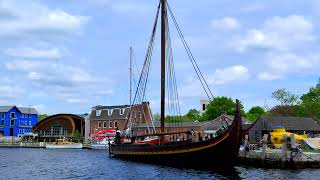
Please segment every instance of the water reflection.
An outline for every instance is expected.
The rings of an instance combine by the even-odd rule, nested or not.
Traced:
[[[296,170],[295,171],[268,169],[261,169],[246,167],[237,167],[221,168],[217,167],[211,168],[197,168],[175,167],[160,165],[139,163],[109,158],[108,153],[104,151],[82,150],[59,150],[37,149],[10,149],[0,148],[0,169],[1,179],[115,179],[119,180],[124,179],[148,179],[152,180],[165,179],[181,179],[186,180],[201,179],[318,179],[320,172],[318,169]]]

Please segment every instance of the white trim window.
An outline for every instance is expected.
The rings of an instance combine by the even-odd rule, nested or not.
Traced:
[[[120,112],[120,115],[123,115],[125,112],[125,108],[121,108],[119,112]]]
[[[113,122],[111,121],[109,121],[109,128],[112,128]]]
[[[111,116],[113,112],[113,109],[107,109],[108,113],[108,116]]]
[[[101,121],[98,121],[98,128],[101,128]]]
[[[101,114],[101,110],[96,110],[96,116],[100,116]]]
[[[118,126],[118,122],[116,121],[114,121],[114,128],[117,128]]]
[[[103,121],[103,128],[107,128],[107,122],[105,121]]]
[[[10,114],[10,118],[13,119],[15,119],[16,118],[15,113],[16,112],[11,112]]]
[[[2,119],[5,119],[5,113],[2,113],[1,116]]]

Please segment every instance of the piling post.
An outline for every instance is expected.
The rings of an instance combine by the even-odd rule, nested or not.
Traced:
[[[262,148],[262,159],[265,159],[266,155],[267,146],[268,134],[264,134],[262,142],[263,143]]]
[[[282,148],[281,149],[282,159],[285,163],[287,156],[287,136],[285,133],[283,136]]]
[[[296,146],[294,134],[292,134],[290,135],[291,145],[291,149],[296,149]]]
[[[248,135],[245,135],[244,146],[244,158],[246,158],[246,154],[248,150],[249,153],[249,146]]]

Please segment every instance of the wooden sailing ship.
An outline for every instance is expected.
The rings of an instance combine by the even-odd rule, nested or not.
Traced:
[[[207,95],[212,94],[188,47],[178,26],[169,5],[166,0],[160,0],[151,38],[146,57],[137,88],[134,99],[139,95],[141,101],[144,100],[145,92],[145,88],[149,72],[150,58],[150,54],[152,55],[153,42],[156,31],[158,15],[161,14],[161,97],[160,132],[153,132],[140,135],[134,134],[133,129],[129,129],[127,134],[118,132],[115,140],[115,144],[110,145],[109,151],[112,157],[122,158],[141,161],[156,162],[162,162],[170,164],[176,164],[185,165],[189,164],[202,165],[214,164],[227,165],[233,164],[237,158],[241,139],[241,117],[239,107],[239,100],[237,103],[234,120],[231,125],[217,136],[210,139],[202,139],[198,141],[193,141],[189,138],[183,139],[176,137],[181,137],[181,134],[186,134],[188,138],[192,133],[191,131],[182,131],[179,127],[178,121],[176,131],[170,132],[165,132],[165,115],[166,85],[174,92],[168,93],[169,99],[173,102],[179,102],[177,95],[175,80],[173,62],[169,59],[172,59],[170,41],[168,24],[168,11],[169,11],[177,28],[179,35],[182,39],[183,44],[186,49],[195,70]],[[134,123],[130,121],[130,117],[131,113],[129,113],[129,119],[127,125],[132,127]],[[142,140],[149,138],[145,143],[137,142],[138,138]],[[137,104],[135,100],[131,104]],[[167,79],[170,83],[166,82]]]

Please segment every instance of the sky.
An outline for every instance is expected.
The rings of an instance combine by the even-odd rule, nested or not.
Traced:
[[[41,113],[53,114],[60,113],[83,113],[90,112],[92,107],[98,105],[114,105],[129,104],[129,47],[132,46],[134,51],[134,76],[137,80],[145,56],[158,3],[158,0],[72,0],[65,1],[49,0],[0,0],[0,105],[12,105],[34,107]],[[241,100],[246,110],[255,105],[271,107],[277,103],[271,96],[272,92],[280,88],[285,88],[295,94],[302,94],[307,92],[309,88],[315,85],[320,75],[320,54],[319,37],[320,1],[316,0],[244,0],[240,1],[222,0],[168,0],[170,5],[195,58],[209,85],[214,96],[226,96]],[[200,109],[200,100],[206,97],[194,72],[171,20],[170,25],[174,60],[178,84],[181,111],[184,113],[192,108]],[[153,113],[159,112],[160,94],[160,42],[158,29],[151,69],[150,80],[148,84],[147,99],[151,104]]]

